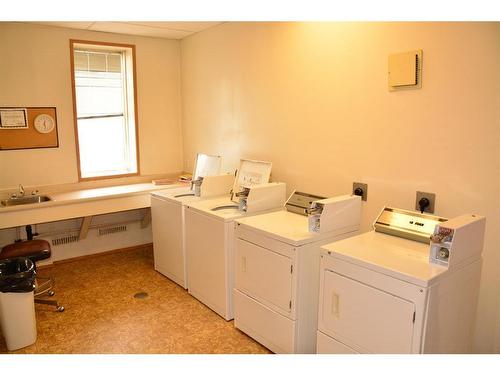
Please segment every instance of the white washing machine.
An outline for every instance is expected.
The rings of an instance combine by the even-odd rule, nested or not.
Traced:
[[[485,218],[475,215],[465,215],[449,220],[434,216],[386,207],[379,216],[374,225],[375,230],[324,246],[321,258],[317,348],[319,353],[464,353],[471,352],[472,338],[480,279]]]
[[[232,305],[232,291],[234,283],[234,220],[243,217],[266,211],[282,209],[286,199],[286,186],[282,183],[267,183],[271,170],[271,163],[247,160],[241,160],[231,196],[191,203],[186,208],[185,214],[186,246],[188,285],[188,292],[227,320],[231,320],[233,316]],[[246,190],[246,199],[240,211],[240,198],[235,196]],[[245,185],[250,188],[244,189]]]
[[[157,191],[151,194],[151,205],[154,251],[154,265],[155,269],[181,286],[187,288],[185,245],[184,210],[187,203],[229,194],[234,181],[234,175],[220,175],[221,157],[203,154],[198,154],[195,165],[193,176],[193,182],[197,182],[195,186]]]
[[[233,300],[235,326],[271,350],[276,353],[316,353],[316,342],[320,246],[358,233],[361,214],[361,197],[347,195],[326,199],[306,193],[294,192],[287,202],[285,210],[236,219],[235,265],[235,284]],[[326,230],[315,232],[310,229],[307,211],[313,206],[315,201],[323,203],[324,209],[318,215],[328,214],[327,220],[319,218]]]

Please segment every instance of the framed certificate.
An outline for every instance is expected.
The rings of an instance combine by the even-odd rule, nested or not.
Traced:
[[[28,114],[26,108],[0,108],[0,129],[28,129]]]

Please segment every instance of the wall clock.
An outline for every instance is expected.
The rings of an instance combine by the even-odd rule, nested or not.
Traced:
[[[49,133],[55,128],[55,121],[53,117],[47,114],[39,114],[34,120],[34,126],[37,131],[44,134]]]

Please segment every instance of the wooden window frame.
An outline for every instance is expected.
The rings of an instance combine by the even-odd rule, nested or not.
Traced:
[[[130,44],[126,44],[106,42],[71,39],[69,40],[70,48],[71,82],[72,86],[73,115],[74,119],[74,131],[77,161],[78,181],[81,182],[86,181],[110,179],[136,176],[140,176],[140,163],[139,140],[138,113],[137,90],[136,58],[135,45]],[[76,101],[76,91],[74,65],[74,54],[75,44],[78,45],[82,44],[89,45],[105,46],[131,49],[132,67],[132,73],[133,85],[135,133],[136,154],[137,172],[90,177],[81,177],[80,156],[78,132],[78,125]]]

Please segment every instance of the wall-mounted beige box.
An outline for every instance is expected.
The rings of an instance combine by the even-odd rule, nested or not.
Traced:
[[[388,60],[388,85],[390,90],[394,90],[402,88],[421,88],[422,50],[415,50],[407,52],[389,55]]]

